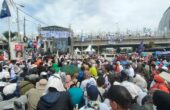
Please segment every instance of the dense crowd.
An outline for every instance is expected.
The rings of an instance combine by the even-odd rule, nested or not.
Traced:
[[[170,110],[170,63],[164,58],[160,58],[153,54],[153,55],[142,57],[138,55],[116,55],[113,61],[108,61],[102,57],[97,55],[89,55],[87,58],[79,59],[70,58],[68,55],[52,56],[40,56],[35,58],[22,61],[18,61],[14,60],[1,62],[0,67],[0,110],[79,110],[77,109],[84,110]],[[64,67],[71,67],[69,68],[63,68]]]

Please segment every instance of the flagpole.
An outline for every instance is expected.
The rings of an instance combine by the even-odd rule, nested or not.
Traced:
[[[10,17],[8,17],[8,38],[9,36],[8,40],[9,52],[9,59],[11,59],[11,50],[10,46],[11,42],[11,35],[10,22]]]

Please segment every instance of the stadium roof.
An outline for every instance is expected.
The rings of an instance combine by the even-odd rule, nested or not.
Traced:
[[[42,27],[41,30],[46,31],[71,31],[70,28],[68,28],[57,26],[49,26],[45,27]]]
[[[158,27],[159,31],[161,31],[170,30],[170,6],[164,13],[159,24],[159,29]]]

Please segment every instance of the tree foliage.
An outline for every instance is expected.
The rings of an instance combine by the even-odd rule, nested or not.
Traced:
[[[147,49],[155,47],[155,43],[152,41],[150,41],[149,44],[146,45],[146,48],[149,48]]]
[[[8,40],[9,38],[9,31],[4,31],[6,32],[3,32],[4,37]],[[16,32],[10,32],[11,34],[11,39],[15,37],[17,34]]]

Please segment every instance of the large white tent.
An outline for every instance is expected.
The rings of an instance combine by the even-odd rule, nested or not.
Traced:
[[[92,45],[90,45],[83,51],[86,52],[95,52],[95,51],[92,47]]]
[[[82,52],[77,48],[73,51],[77,53],[78,52]]]

